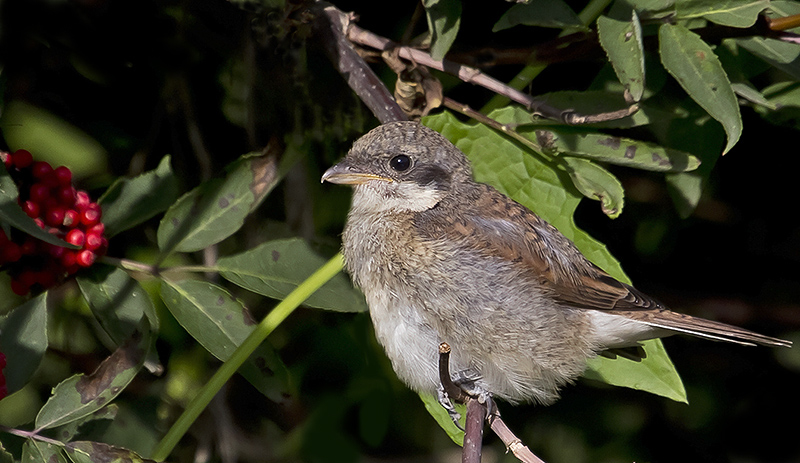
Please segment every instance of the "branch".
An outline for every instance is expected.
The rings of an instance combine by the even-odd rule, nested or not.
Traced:
[[[449,371],[449,358],[451,350],[450,346],[444,342],[439,345],[439,372],[441,384],[451,400],[467,404],[467,411],[464,442],[462,454],[462,463],[480,463],[484,419],[488,420],[490,427],[512,453],[523,463],[544,463],[508,428],[500,416],[497,405],[492,399],[491,406],[492,413],[487,417],[487,403],[482,403],[476,398],[470,396],[452,381]]]
[[[344,32],[349,27],[352,17],[326,2],[319,1],[308,10],[313,14],[312,26],[320,43],[335,67],[353,90],[382,124],[394,121],[408,120],[407,116],[401,110],[384,84],[355,50],[349,40],[345,37]]]
[[[350,23],[346,32],[348,38],[355,43],[382,51],[396,49],[401,58],[457,76],[462,81],[483,87],[523,105],[537,115],[569,124],[580,124],[617,119],[632,114],[638,110],[638,106],[633,105],[622,116],[617,112],[613,113],[592,115],[583,115],[569,109],[566,110],[549,105],[536,98],[511,87],[500,81],[489,76],[478,69],[463,65],[447,60],[435,60],[427,52],[417,49],[399,45],[392,41]]]

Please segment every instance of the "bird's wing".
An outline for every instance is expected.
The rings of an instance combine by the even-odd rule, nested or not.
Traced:
[[[523,206],[506,197],[488,185],[478,185],[479,190],[476,194],[454,199],[460,203],[456,213],[439,214],[433,209],[430,216],[416,224],[424,235],[442,238],[488,256],[499,257],[522,267],[521,271],[535,279],[552,298],[572,307],[599,310],[612,314],[624,316],[654,326],[697,336],[743,344],[790,345],[787,341],[769,337],[740,328],[671,311],[659,302],[634,288],[617,280],[587,260],[574,245],[554,227]]]

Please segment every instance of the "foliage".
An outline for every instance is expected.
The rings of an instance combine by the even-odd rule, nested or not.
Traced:
[[[6,280],[0,280],[0,351],[7,356],[5,375],[9,396],[0,402],[0,461],[190,460],[214,436],[219,460],[269,460],[355,461],[360,453],[433,451],[445,435],[424,412],[426,406],[445,428],[452,423],[427,397],[421,402],[399,386],[369,331],[364,298],[343,273],[337,242],[347,206],[347,191],[316,185],[320,173],[346,150],[352,140],[376,123],[324,55],[313,3],[268,1],[148,2],[31,2],[6,0],[0,4],[2,44],[0,127],[6,149],[28,149],[38,158],[69,166],[79,182],[98,196],[110,245],[108,255],[64,285],[24,299],[12,294]],[[458,0],[422,1],[412,18],[384,18],[367,2],[336,5],[361,15],[362,27],[375,31],[407,27],[406,39],[419,32],[434,62],[447,58],[471,65],[470,76],[484,75],[480,55],[524,46],[524,57],[496,70],[508,81],[489,95],[440,70],[422,78],[442,82],[447,109],[436,109],[421,121],[446,136],[469,156],[477,179],[491,184],[554,224],[592,261],[620,280],[631,282],[605,244],[575,224],[587,197],[597,217],[643,222],[641,183],[663,183],[673,201],[660,215],[686,219],[696,215],[722,155],[737,156],[751,126],[797,130],[799,42],[791,27],[770,27],[800,11],[800,2],[757,0],[593,1],[531,0],[527,3],[478,5]],[[688,393],[660,340],[646,342],[646,360],[592,359],[587,375],[591,398],[601,383],[634,388],[686,403]],[[18,193],[6,174],[0,184],[2,224],[58,245],[67,245],[36,226],[16,204]],[[555,438],[526,443],[562,460]],[[523,103],[512,90],[530,86],[538,96]],[[267,441],[249,456],[242,442]],[[385,74],[382,79],[392,88],[397,76]],[[237,438],[225,437],[230,427],[241,431]],[[631,436],[646,426],[633,422]]]

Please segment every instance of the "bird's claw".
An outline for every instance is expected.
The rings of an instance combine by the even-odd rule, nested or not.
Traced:
[[[450,417],[453,422],[460,430],[464,431],[464,428],[460,424],[461,415],[457,412],[449,396],[442,386],[437,389],[438,400],[440,404],[448,413]]]

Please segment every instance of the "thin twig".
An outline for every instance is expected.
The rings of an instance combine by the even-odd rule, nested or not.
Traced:
[[[451,400],[467,404],[467,411],[464,442],[462,454],[462,463],[480,463],[484,419],[488,421],[490,427],[512,453],[523,463],[544,463],[509,429],[500,416],[496,402],[490,400],[492,413],[487,417],[488,403],[482,403],[476,398],[470,396],[462,389],[453,383],[449,371],[449,358],[451,351],[450,346],[444,342],[439,345],[439,374],[441,383]]]
[[[456,63],[448,60],[435,60],[425,51],[405,46],[401,46],[386,38],[379,36],[348,21],[346,32],[347,36],[351,41],[360,45],[384,51],[397,48],[399,57],[413,62],[454,75],[465,82],[481,86],[523,105],[534,113],[550,119],[561,121],[568,124],[583,124],[600,121],[613,120],[632,114],[637,111],[638,107],[634,105],[626,110],[592,115],[582,115],[570,109],[555,108],[534,97],[515,89],[475,68]]]

